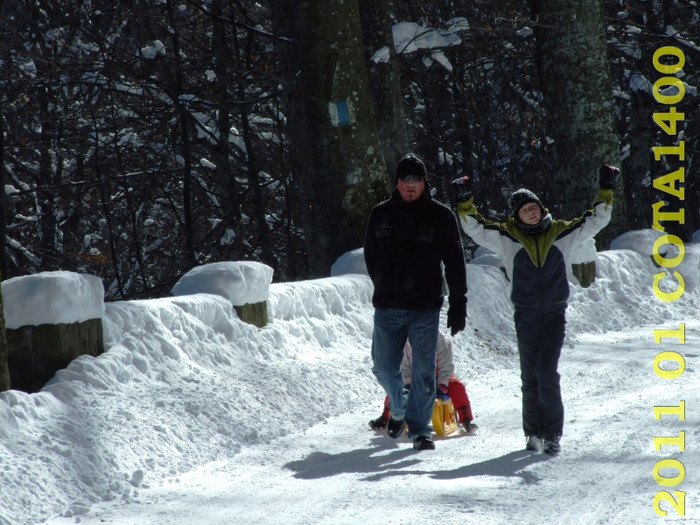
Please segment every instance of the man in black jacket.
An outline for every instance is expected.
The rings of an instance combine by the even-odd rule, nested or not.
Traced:
[[[367,270],[374,284],[373,303],[375,310],[372,348],[373,372],[388,396],[391,415],[387,425],[387,434],[397,439],[408,425],[408,436],[417,450],[434,449],[431,424],[435,395],[435,366],[440,312],[444,298],[443,271],[450,292],[447,325],[453,336],[466,327],[466,270],[460,234],[455,215],[448,207],[432,199],[425,165],[419,157],[411,153],[399,160],[394,181],[395,189],[389,199],[375,206],[370,214],[364,241],[364,253]],[[413,352],[412,386],[408,392],[405,388],[400,366],[406,339],[411,341]]]

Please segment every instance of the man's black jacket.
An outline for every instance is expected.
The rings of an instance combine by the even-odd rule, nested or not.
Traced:
[[[448,207],[432,199],[427,190],[416,201],[406,202],[395,189],[390,198],[376,205],[370,213],[364,241],[364,256],[368,272],[374,284],[373,306],[380,309],[393,308],[417,310],[440,308],[443,304],[444,294],[442,264],[444,263],[444,275],[449,289],[451,305],[466,302],[466,269],[461,239],[456,217]]]

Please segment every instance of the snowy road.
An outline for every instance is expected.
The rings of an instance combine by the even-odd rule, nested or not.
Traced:
[[[380,402],[329,419],[301,433],[293,433],[275,441],[243,448],[239,453],[186,474],[162,480],[141,489],[124,501],[95,504],[87,515],[49,520],[48,525],[81,525],[232,524],[426,524],[612,524],[700,523],[700,505],[696,498],[700,466],[697,443],[700,438],[700,384],[692,379],[700,350],[700,322],[686,321],[686,341],[682,346],[667,339],[656,345],[653,328],[591,335],[581,334],[565,347],[560,368],[567,419],[562,455],[553,458],[524,452],[520,426],[520,397],[517,367],[481,372],[468,380],[468,387],[480,433],[476,436],[462,436],[439,440],[435,452],[414,452],[406,438],[395,441],[369,430],[366,422],[378,414]],[[678,379],[661,379],[653,370],[654,357],[662,350],[677,350],[685,359],[685,372]],[[663,487],[654,480],[654,468],[659,460],[677,458],[685,469],[685,478],[674,487]],[[684,520],[665,502],[660,507],[669,514],[665,519],[653,510],[654,495],[661,489],[688,491]],[[654,417],[654,406],[677,406],[685,400],[685,421],[673,416]],[[654,436],[677,436],[685,431],[686,451],[670,444],[655,448]],[[658,472],[669,481],[680,472],[669,467]],[[673,322],[666,321],[660,327],[673,328]]]

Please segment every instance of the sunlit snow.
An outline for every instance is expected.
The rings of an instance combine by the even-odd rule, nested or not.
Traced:
[[[16,325],[102,316],[106,352],[98,357],[80,356],[35,395],[12,390],[0,394],[0,525],[51,524],[353,524],[514,524],[556,523],[641,525],[682,521],[665,502],[666,519],[653,510],[654,495],[661,490],[687,490],[686,521],[700,520],[697,496],[700,384],[695,374],[700,347],[697,286],[675,302],[663,303],[652,293],[653,274],[660,271],[649,255],[650,232],[632,232],[615,241],[622,248],[598,253],[598,279],[587,289],[572,282],[566,341],[560,367],[566,415],[562,454],[555,458],[525,453],[520,421],[519,369],[507,282],[495,259],[482,253],[481,264],[468,264],[469,301],[467,329],[453,338],[457,374],[467,383],[479,435],[438,439],[436,451],[415,452],[406,437],[396,441],[370,430],[366,422],[379,415],[384,396],[371,373],[372,285],[364,271],[361,249],[348,253],[335,264],[332,278],[290,283],[271,283],[265,265],[231,263],[199,267],[180,281],[174,297],[94,304],[100,286],[93,278],[71,274],[45,274],[3,282],[6,318]],[[241,300],[267,299],[270,321],[262,330],[239,320],[232,304]],[[674,487],[663,487],[653,479],[655,464],[666,457],[683,463],[687,476]],[[654,358],[663,350],[678,352],[684,359],[685,372],[677,379],[662,379],[654,370]],[[686,244],[685,279],[698,283],[698,244]],[[685,344],[667,338],[657,345],[653,329],[676,329],[685,324]],[[654,406],[678,406],[682,399],[687,407],[684,420],[672,416],[654,417]],[[654,436],[678,436],[685,431],[686,448],[655,445]]]

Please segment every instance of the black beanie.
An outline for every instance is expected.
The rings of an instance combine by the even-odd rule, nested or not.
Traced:
[[[530,202],[535,202],[540,207],[543,218],[546,213],[546,211],[541,201],[535,193],[527,189],[521,188],[512,193],[508,202],[512,216],[517,219],[518,217],[518,210],[526,204]]]
[[[424,163],[415,153],[409,153],[400,159],[397,165],[394,181],[395,186],[398,182],[398,178],[409,175],[413,175],[421,177],[425,180],[427,186],[429,186],[428,182],[427,171]]]

